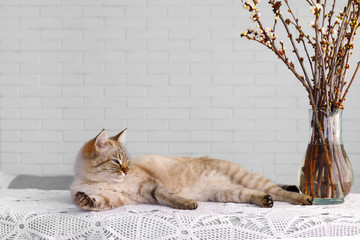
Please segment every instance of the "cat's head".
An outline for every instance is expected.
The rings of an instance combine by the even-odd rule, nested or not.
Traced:
[[[109,138],[107,134],[106,130],[102,130],[95,138],[87,142],[80,151],[78,155],[75,167],[75,172],[76,176],[86,180],[96,181],[119,182],[124,179],[129,170],[128,163],[129,165],[129,157],[124,145],[126,136],[126,129],[117,135]]]

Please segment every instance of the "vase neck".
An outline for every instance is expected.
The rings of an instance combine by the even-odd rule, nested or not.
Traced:
[[[312,110],[309,111],[310,129],[310,144],[342,144],[342,109],[335,109],[333,112],[320,109],[318,109],[316,113]]]

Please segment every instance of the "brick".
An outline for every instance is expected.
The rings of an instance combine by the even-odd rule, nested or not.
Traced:
[[[56,142],[61,141],[62,137],[62,133],[61,132],[49,131],[43,131],[39,133],[38,131],[27,131],[21,133],[21,140],[25,142]]]
[[[41,165],[29,164],[15,164],[11,163],[13,164],[2,164],[2,171],[3,171],[10,174],[17,174],[15,175],[22,174],[27,174],[31,173],[35,175],[40,175],[41,173]]]
[[[116,120],[111,120],[105,119],[107,120],[85,120],[84,130],[94,130],[94,137],[103,129],[117,131],[122,128],[127,126],[125,120],[118,119]]]
[[[133,16],[140,17],[138,16],[144,17],[144,16],[148,17],[155,16],[153,17],[166,16],[167,14],[167,8],[164,6],[153,6],[149,7],[141,6],[128,6],[125,11],[125,15],[128,16],[132,17]]]
[[[33,120],[40,119],[60,119],[61,117],[61,113],[59,109],[53,109],[35,108],[24,108],[26,109],[21,109],[20,114],[21,118],[24,119],[35,119]]]
[[[154,87],[149,86],[147,89],[147,92],[148,96],[160,97],[167,96],[172,97],[189,96],[189,92],[190,92],[188,87],[174,87],[170,86],[162,87],[158,87],[154,86]]]
[[[253,101],[252,97],[217,97],[212,99],[212,106],[215,107],[223,107],[230,108],[228,107],[236,108],[240,107],[242,108],[246,107],[253,106]]]
[[[126,54],[126,60],[129,62],[166,62],[168,58],[168,54],[163,52],[130,52]]]
[[[87,17],[79,18],[72,18],[68,17],[70,18],[63,18],[61,22],[62,23],[62,27],[68,29],[98,29],[104,27],[104,24],[102,19],[98,18]]]
[[[268,119],[273,120],[275,113],[273,109],[266,109],[260,108],[262,109],[256,109],[256,111],[255,111],[250,108],[244,108],[242,109],[235,109],[234,112],[234,119],[259,119],[259,123],[263,118],[265,122],[266,121],[268,121],[264,119]]]
[[[133,120],[141,119],[145,119],[145,110],[133,109],[126,109],[116,108],[112,108],[110,109],[106,109],[105,112],[105,117],[107,120],[110,119],[117,119],[122,120],[135,119]]]
[[[94,74],[90,74],[92,75],[86,75],[84,81],[84,85],[95,86],[112,86],[117,85],[115,86],[125,85],[125,80],[123,76],[117,75],[108,75],[98,74],[100,75]]]
[[[60,73],[60,71],[61,67],[59,63],[24,63],[20,65],[20,71],[23,73]]]
[[[101,49],[101,42],[96,40],[81,40],[76,39],[72,40],[66,40],[62,41],[63,50],[66,51],[100,51]]]
[[[62,95],[66,97],[68,96],[75,97],[82,97],[80,96],[87,97],[98,97],[103,95],[103,88],[99,87],[85,86],[87,87],[82,86],[80,87],[67,87],[62,90]]]
[[[60,0],[20,0],[20,5],[40,5],[38,6],[47,5],[58,5],[60,2]]]
[[[231,40],[196,40],[198,39],[191,41],[191,50],[196,51],[228,51],[233,50],[233,44]]]
[[[188,50],[189,48],[189,43],[186,41],[176,41],[178,40],[170,41],[156,41],[152,40],[148,42],[148,48],[149,50],[158,51],[177,51]]]
[[[89,30],[84,30],[84,38],[87,39],[102,39],[100,40],[107,39],[111,40],[114,39],[124,39],[125,37],[125,32],[122,30],[118,30],[114,31],[113,29],[87,29]]]
[[[18,119],[19,117],[19,110],[15,108],[2,108],[1,107],[0,112],[1,119]]]
[[[14,153],[12,152],[21,153],[31,153],[35,152],[40,153],[41,151],[41,144],[39,143],[23,143],[25,142],[8,143],[4,142],[6,143],[2,143],[2,152],[9,153],[7,152]]]
[[[84,143],[80,143],[70,142],[72,143],[66,142],[68,143],[42,143],[42,151],[45,153],[74,153],[78,152],[83,144]]]
[[[42,103],[44,107],[49,107],[49,108],[53,107],[62,108],[78,108],[82,106],[81,98],[75,97],[65,97],[67,98],[61,97],[48,97],[46,98],[42,98]]]
[[[210,9],[209,7],[191,6],[171,6],[169,7],[168,8],[168,12],[169,16],[184,17],[192,17],[209,16],[210,14]]]
[[[81,17],[82,9],[79,7],[73,7],[75,6],[67,7],[63,6],[59,7],[58,6],[54,7],[41,7],[41,16],[50,17]]]
[[[169,58],[170,62],[206,62],[210,60],[210,53],[206,52],[199,52],[185,51],[181,51],[175,52],[177,51],[171,51],[169,55]]]
[[[210,153],[211,146],[210,143],[170,143],[169,146],[169,153],[176,154],[186,155],[193,154],[205,155],[209,153]]]
[[[142,29],[146,28],[147,23],[147,19],[144,17],[116,17],[108,18],[108,16],[105,20],[105,27],[108,28],[116,28],[114,29],[121,28],[127,28],[131,29],[136,28],[142,28]]]
[[[254,152],[254,144],[252,143],[233,143],[226,142],[222,143],[213,143],[213,151],[217,152],[236,153],[250,153]]]
[[[30,40],[39,39],[40,37],[40,31],[38,30],[17,29],[2,29],[0,33],[0,39],[7,40]]]
[[[31,163],[39,165],[42,164],[60,164],[61,162],[61,155],[57,154],[53,154],[49,153],[45,154],[45,153],[40,154],[36,153],[26,153],[21,155],[21,160],[19,161],[26,163]]]
[[[213,75],[207,74],[178,74],[170,76],[170,83],[173,85],[192,85],[196,86],[196,85],[200,86],[209,85],[211,84],[212,76]]]
[[[80,53],[74,52],[43,52],[45,53],[41,53],[41,60],[44,62],[77,62],[81,61],[81,57]]]
[[[135,131],[146,130],[146,131],[153,130],[159,131],[162,130],[167,130],[168,128],[168,121],[162,120],[132,120],[134,121],[129,121],[127,127]]]
[[[244,135],[245,137],[253,134],[253,132],[249,133],[244,132],[256,130],[255,129],[255,122],[252,120],[215,120],[213,121],[212,122],[212,129],[217,130],[226,131],[230,130],[235,131],[242,131],[240,132],[235,132],[234,139],[236,142],[237,140],[235,139],[240,139],[235,136],[240,135]]]
[[[118,40],[114,41],[110,40],[106,40],[104,44],[105,46],[105,50],[108,51],[145,51],[147,48],[147,43],[146,41],[141,39],[141,35],[140,38],[139,36],[140,40]],[[132,36],[136,38],[136,34]],[[128,31],[127,34],[127,38],[129,38],[128,35]]]
[[[62,4],[65,5],[78,5],[83,6],[90,5],[94,5],[98,6],[103,5],[104,0],[62,0]]]
[[[86,17],[107,17],[114,16],[118,17],[120,16],[124,16],[124,9],[122,6],[118,6],[104,7],[94,6],[96,7],[84,7],[83,11],[83,15]]]
[[[46,29],[41,31],[41,38],[45,40],[59,40],[57,39],[66,40],[72,40],[81,39],[82,37],[82,32],[81,30],[69,29],[60,29],[56,30],[52,29]]]
[[[0,10],[0,17],[28,17],[39,16],[39,9],[36,7],[23,7],[19,8],[18,6],[14,7],[10,7],[6,6],[8,7],[1,7]]]
[[[82,77],[75,74],[70,74],[52,75],[50,74],[48,75],[45,74],[41,76],[41,85],[44,86],[80,86],[82,81]]]
[[[20,53],[8,52],[3,52],[0,57],[0,62],[29,62],[38,61],[39,59],[38,54],[34,53],[18,52]]]
[[[141,73],[146,73],[147,71],[147,67],[145,63],[106,63],[105,66],[105,73],[111,73],[109,74],[118,73],[132,73],[136,74]]]
[[[129,97],[127,100],[127,106],[130,108],[158,108],[167,107],[168,105],[168,98],[164,97],[135,97]]]
[[[45,130],[74,130],[81,129],[82,127],[82,121],[80,120],[43,120],[42,123],[42,128]]]
[[[12,142],[18,142],[20,139],[20,133],[19,135],[18,131],[9,130],[5,129],[6,130],[2,129],[1,128],[0,136],[3,141]]]
[[[188,63],[149,63],[148,66],[148,70],[150,74],[171,74],[169,73],[176,74],[180,74],[189,73],[189,68],[190,68]]]
[[[175,120],[182,119],[189,119],[189,114],[190,116],[189,110],[179,109],[150,109],[148,110],[147,111],[147,118],[150,119],[157,119],[161,120],[172,119],[177,119]]]
[[[232,115],[232,111],[228,109],[208,109],[210,110],[204,109],[192,109],[191,112],[191,119],[230,119]]]
[[[15,51],[19,50],[19,45],[18,41],[14,40],[4,40],[0,42],[0,50],[4,52],[7,51]]]
[[[139,155],[152,154],[156,153],[161,155],[161,154],[165,155],[168,151],[168,144],[162,143],[127,143],[127,146],[128,152],[133,153],[132,156],[132,157],[136,157],[135,153],[136,154]]]
[[[63,118],[66,119],[72,120],[85,119],[103,119],[104,117],[104,111],[100,109],[64,109],[63,112]]]
[[[183,19],[185,18],[175,17],[152,17],[147,19],[148,21],[147,20],[148,27],[152,29],[161,28],[172,28],[170,29],[179,28],[184,28],[189,27],[189,20]]]
[[[105,109],[114,108],[121,108],[125,107],[125,98],[113,97],[105,97],[107,98],[101,97],[96,97],[90,96],[92,97],[87,97],[84,101],[85,108],[107,108]]]
[[[177,29],[169,29],[169,39],[172,40],[185,40],[183,39],[191,40],[206,39],[210,39],[211,37],[211,33],[209,29],[197,29],[185,28],[181,29],[179,28]]]
[[[180,97],[173,97],[169,98],[169,106],[172,108],[206,108],[211,106],[211,102],[210,98],[204,97],[190,97],[192,98],[187,97],[183,97],[179,96]]]
[[[234,141],[237,142],[251,142],[255,143],[262,142],[273,142],[276,140],[275,133],[270,131],[262,131],[260,132],[251,132],[247,133],[241,132],[235,132],[234,135]],[[249,127],[251,130],[251,126],[253,130],[254,128],[254,123],[252,123]],[[244,127],[247,125],[243,126]]]
[[[193,17],[190,22],[190,26],[193,28],[218,28],[231,27],[233,22],[232,18],[230,17]]]
[[[1,100],[0,105],[3,109],[3,107],[14,108],[18,108],[35,107],[39,107],[41,102],[39,98],[37,97],[28,97],[24,98],[14,97],[2,97]]]
[[[21,41],[20,46],[21,50],[30,50],[35,51],[33,50],[44,51],[49,51],[60,50],[60,41],[56,40],[50,40],[46,41],[40,40],[23,40],[25,41]]]
[[[157,131],[155,132],[150,132],[148,138],[150,143],[151,142],[161,142],[159,143],[166,142],[186,142],[190,140],[189,133],[185,132],[175,132],[163,131],[161,132]]]
[[[17,28],[18,25],[19,27],[19,20],[17,18],[13,18],[7,17],[9,18],[2,18],[2,21],[0,23],[0,29],[12,29]]]
[[[230,63],[192,63],[191,66],[191,72],[196,74],[215,73],[219,74],[222,73],[227,73],[232,72],[233,68],[233,65]]]
[[[208,87],[202,86],[191,86],[191,96],[195,96],[197,97],[204,96],[219,97],[232,96],[232,87],[214,86],[206,86]]]
[[[209,131],[193,131],[195,132],[191,132],[190,138],[191,136],[191,141],[196,142],[213,142],[217,143],[222,142],[230,142],[232,139],[232,134],[231,132],[227,132],[221,131],[223,132]]]
[[[26,28],[31,29],[43,29],[60,28],[60,19],[56,18],[49,18],[38,17],[34,18],[24,18],[20,19],[20,27],[26,29]]]
[[[211,124],[210,121],[206,120],[171,120],[170,123],[170,129],[175,131],[182,130],[188,131],[191,130],[208,130],[211,128]]]
[[[103,67],[101,64],[91,63],[64,63],[63,66],[63,72],[72,74],[75,73],[102,73],[103,71]]]

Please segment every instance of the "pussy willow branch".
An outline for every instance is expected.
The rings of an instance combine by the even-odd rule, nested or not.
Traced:
[[[285,21],[281,13],[278,14],[280,15],[278,15],[286,30],[291,43],[295,54],[298,59],[299,62],[304,74],[305,78],[306,81],[308,85],[310,90],[312,91],[312,85],[311,83],[305,67],[302,60],[300,59],[303,59],[300,55],[297,48],[291,33],[286,22]]]
[[[311,68],[311,71],[314,78],[314,70],[313,68],[311,59],[307,48],[304,39],[304,37],[307,38],[311,45],[312,43],[311,39],[306,36],[302,30],[301,26],[299,25],[298,20],[294,15],[292,10],[288,2],[288,0],[284,0],[284,1],[287,6],[290,13],[294,20],[293,24],[298,31],[299,33],[299,38],[302,43],[304,51],[305,51],[307,58]]]
[[[353,82],[355,78],[360,67],[360,63],[359,61],[355,70],[351,80],[342,97],[340,100],[341,104],[345,99],[345,98],[349,90],[349,89]]]

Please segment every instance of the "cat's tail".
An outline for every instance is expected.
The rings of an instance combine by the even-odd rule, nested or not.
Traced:
[[[293,192],[300,193],[300,192],[299,188],[295,185],[287,185],[279,184],[278,186],[287,191]]]

